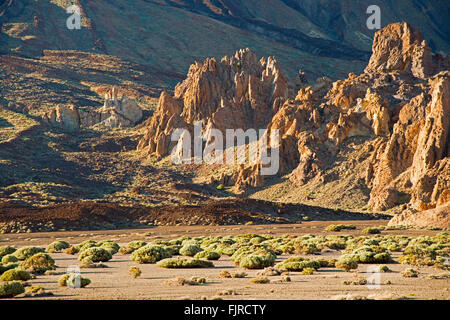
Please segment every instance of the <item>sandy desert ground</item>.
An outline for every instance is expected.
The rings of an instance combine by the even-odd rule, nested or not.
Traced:
[[[154,264],[138,264],[130,259],[130,255],[116,254],[106,264],[108,268],[81,269],[82,276],[90,279],[92,283],[87,288],[73,289],[58,286],[59,275],[42,275],[30,281],[31,285],[43,286],[46,291],[50,291],[55,295],[44,297],[27,297],[19,296],[14,299],[179,299],[213,299],[219,297],[223,299],[340,299],[344,298],[357,299],[363,298],[374,299],[450,299],[450,279],[429,279],[430,275],[444,274],[447,272],[431,267],[420,267],[415,269],[419,271],[419,278],[404,278],[400,273],[409,267],[396,262],[388,265],[393,272],[381,274],[381,285],[378,290],[365,285],[343,285],[342,281],[366,279],[373,274],[368,272],[369,264],[360,264],[355,272],[347,272],[333,268],[321,268],[312,275],[303,275],[299,272],[290,272],[291,282],[278,282],[282,276],[270,276],[271,283],[264,284],[249,283],[259,270],[246,270],[236,267],[229,257],[223,255],[219,260],[214,262],[214,268],[190,269],[163,269]],[[110,239],[122,244],[135,240],[174,239],[184,235],[192,236],[209,235],[234,235],[246,233],[272,234],[276,235],[287,234],[297,235],[302,234],[334,234],[323,229],[331,223],[320,221],[313,221],[300,224],[279,225],[242,225],[213,227],[205,226],[177,226],[105,231],[81,232],[60,232],[0,235],[0,245],[13,245],[17,247],[28,245],[46,245],[57,239],[62,239],[74,244],[87,239],[98,240]],[[63,253],[51,253],[58,267],[56,272],[65,273],[68,266],[80,264],[76,257]],[[165,280],[182,277],[187,279],[197,275],[206,278],[207,283],[202,285],[168,285]],[[346,230],[340,233],[359,235],[364,227],[385,225],[387,221],[344,221],[356,226],[357,230]],[[440,231],[410,229],[383,231],[383,233],[399,234],[411,236],[426,235],[433,235]],[[219,273],[224,270],[231,271],[245,271],[248,275],[244,278],[220,278]],[[142,271],[141,277],[134,279],[128,273],[130,266],[138,266]],[[340,251],[329,250],[318,256],[324,258],[338,258]],[[284,254],[277,257],[277,263],[292,255]],[[392,284],[384,284],[388,279]],[[222,295],[227,291],[232,295]]]

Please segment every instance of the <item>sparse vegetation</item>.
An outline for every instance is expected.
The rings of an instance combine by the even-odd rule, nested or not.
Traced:
[[[206,283],[206,279],[202,277],[193,277],[190,279],[186,279],[181,277],[177,277],[177,278],[166,280],[165,281],[166,284],[173,285],[182,285],[180,286],[189,285],[201,285]]]
[[[122,254],[130,254],[134,252],[136,250],[147,245],[147,242],[143,241],[132,241],[130,242],[124,246],[121,247],[119,251]]]
[[[393,271],[386,266],[387,265],[383,265],[379,267],[379,272],[384,273],[392,272]]]
[[[289,275],[282,275],[281,281],[284,282],[291,282],[291,279]]]
[[[18,261],[18,258],[12,254],[8,254],[2,257],[4,258],[1,258],[1,263],[4,265],[11,263],[14,263]]]
[[[129,269],[129,273],[132,277],[136,279],[136,278],[140,277],[140,276],[142,273],[141,269],[137,267],[134,266]]]
[[[301,274],[306,275],[310,275],[315,274],[313,273],[317,270],[315,268],[307,267],[308,268],[303,268],[303,271],[302,269]]]
[[[307,268],[311,268],[315,270],[319,269],[321,266],[320,262],[301,257],[291,257],[275,265],[275,269],[276,268],[283,271],[300,271],[300,272]]]
[[[410,278],[414,278],[418,277],[418,273],[415,269],[409,268],[406,269],[402,272],[402,276],[405,277]]]
[[[345,280],[347,281],[342,281],[342,284],[347,285],[365,285],[367,284],[367,280],[365,279],[359,279],[354,281]]]
[[[22,268],[25,270],[35,273],[40,273],[38,274],[44,273],[48,270],[55,270],[56,268],[55,262],[51,256],[45,253],[40,252],[28,258],[20,264],[20,268]]]
[[[231,272],[224,270],[220,272],[219,276],[222,278],[245,278],[247,275],[247,273],[243,272]]]
[[[10,298],[16,296],[25,292],[25,290],[23,286],[20,282],[16,281],[11,281],[13,282],[8,282],[0,284],[0,298]]]
[[[194,256],[204,250],[198,245],[196,244],[187,243],[189,244],[185,244],[179,251],[179,252],[181,255],[193,257]]]
[[[270,283],[270,280],[266,277],[256,277],[258,278],[254,278],[250,279],[250,282],[254,284],[263,284]]]
[[[16,268],[20,265],[19,264],[11,263],[7,265],[0,265],[0,275],[1,275],[5,272],[12,269]]]
[[[369,227],[364,229],[360,232],[363,234],[377,234],[381,233],[381,229],[378,227]]]
[[[336,231],[338,232],[345,229],[348,230],[353,230],[357,228],[353,225],[346,225],[342,224],[334,225],[333,224],[326,227],[327,232],[328,231]]]
[[[95,262],[104,262],[108,261],[112,258],[112,254],[107,250],[101,247],[90,247],[81,252],[80,256],[78,258],[79,261],[87,263]]]
[[[164,268],[203,268],[214,267],[213,263],[209,261],[200,259],[190,258],[176,257],[178,258],[167,258],[157,262],[157,266]]]
[[[115,242],[110,240],[103,240],[105,241],[100,241],[98,244],[100,248],[102,248],[106,250],[112,255],[116,254],[120,250],[120,246]]]
[[[79,249],[78,248],[74,246],[71,246],[64,251],[67,254],[74,255],[78,253],[79,253]]]
[[[170,258],[171,254],[164,248],[162,246],[149,244],[138,249],[133,252],[131,258],[132,260],[142,264],[143,263],[155,263],[163,259]]]
[[[28,272],[24,270],[18,269],[11,269],[5,272],[4,272],[0,278],[0,280],[5,281],[27,281],[31,279],[32,279],[32,275]]]
[[[12,254],[17,250],[14,247],[10,246],[0,246],[0,259],[1,259],[5,256],[11,254]]]
[[[202,251],[195,254],[194,258],[199,259],[216,260],[220,259],[220,254],[216,253],[218,252],[210,251]]]
[[[91,268],[108,267],[101,261],[109,261],[114,253],[131,254],[131,260],[140,263],[155,263],[160,267],[169,269],[184,268],[210,268],[215,266],[211,261],[220,258],[221,254],[228,253],[236,266],[248,269],[260,269],[250,281],[254,283],[268,283],[265,279],[272,279],[272,283],[290,282],[289,272],[299,272],[303,275],[308,275],[314,278],[316,271],[322,268],[335,268],[347,271],[357,270],[359,264],[382,264],[377,267],[379,272],[392,272],[385,263],[393,262],[391,252],[402,252],[398,261],[409,264],[435,266],[444,269],[449,252],[448,245],[448,234],[442,233],[432,236],[410,237],[390,234],[369,236],[311,234],[274,236],[270,234],[261,235],[250,233],[234,236],[200,236],[192,237],[186,236],[172,240],[155,239],[148,243],[144,241],[132,241],[121,247],[115,242],[110,240],[100,241],[87,240],[73,247],[67,243],[60,246],[60,240],[52,242],[46,250],[57,252],[71,250],[80,251],[79,259],[81,268]],[[3,274],[0,279],[6,281],[27,281],[32,275],[28,272],[39,273],[54,270],[55,265],[47,261],[48,254],[39,252],[23,261],[19,266],[15,264],[17,251],[24,256],[43,248],[29,246],[22,248],[12,253],[3,256],[3,262],[8,263],[0,265],[0,270]],[[337,259],[306,256],[290,256],[275,265],[275,259],[284,253],[293,254],[301,252],[319,256],[325,253],[331,253],[335,250],[340,250],[343,254]],[[181,278],[167,281],[179,285],[198,285],[206,282],[205,277]],[[242,278],[248,275],[244,272],[223,269],[218,275],[222,278]],[[134,266],[127,270],[131,277],[138,278],[142,273],[139,267]],[[410,268],[401,274],[405,277],[417,277],[418,272]],[[340,282],[346,285],[363,285],[364,281],[359,279]],[[67,283],[69,276],[64,274],[61,281]],[[89,284],[90,280],[83,280],[83,286]],[[184,256],[174,257],[182,252]],[[4,252],[13,251],[5,248]],[[196,252],[193,256],[188,256]]]
[[[38,253],[42,253],[45,252],[45,249],[43,248],[31,246],[26,246],[28,247],[23,247],[15,251],[14,254],[17,258],[17,259],[22,261]]]
[[[357,260],[356,262],[353,256],[349,255],[343,255],[337,260],[335,264],[336,268],[345,270],[347,272],[353,269],[357,269],[358,265],[358,264]]]
[[[231,256],[231,260],[235,262],[235,264],[243,268],[250,269],[262,269],[266,267],[273,266],[275,262],[276,255],[274,251],[263,246],[259,245],[252,245],[250,246],[244,246],[240,248]]]
[[[46,249],[46,252],[50,253],[59,252],[64,251],[62,250],[67,249],[71,246],[70,245],[68,242],[60,240],[56,241],[55,241],[48,245]]]

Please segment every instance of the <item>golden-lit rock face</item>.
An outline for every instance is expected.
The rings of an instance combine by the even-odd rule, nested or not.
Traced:
[[[372,49],[373,53],[367,66],[364,72],[387,72],[400,71],[411,72],[413,76],[420,78],[425,78],[434,74],[440,70],[448,69],[450,61],[448,57],[444,60],[440,55],[433,56],[429,47],[419,31],[412,28],[409,24],[405,23],[394,23],[375,33]]]
[[[273,115],[288,96],[288,88],[286,79],[279,69],[277,61],[272,57],[258,61],[255,55],[248,49],[238,51],[234,57],[224,57],[220,62],[214,59],[207,59],[202,63],[197,62],[190,67],[187,78],[176,86],[174,96],[162,92],[157,109],[149,124],[147,132],[139,144],[138,149],[151,153],[155,152],[159,156],[166,156],[170,149],[170,137],[174,129],[181,128],[192,130],[195,121],[202,121],[203,129],[212,128],[217,129],[224,133],[226,129],[232,129],[265,128],[270,121]]]
[[[421,34],[406,23],[395,23],[377,32],[373,44],[373,53],[365,72],[359,75],[351,73],[347,79],[332,82],[326,78],[319,78],[316,83],[302,83],[294,99],[288,99],[287,83],[274,58],[257,60],[249,50],[241,50],[232,58],[223,58],[221,62],[211,59],[192,65],[185,81],[176,86],[174,97],[164,92],[160,98],[158,108],[148,125],[147,133],[140,142],[138,149],[161,156],[167,155],[170,149],[170,135],[174,128],[180,127],[192,130],[193,121],[202,121],[205,128],[217,128],[223,132],[228,128],[263,128],[279,130],[280,175],[288,174],[291,182],[300,187],[314,180],[326,184],[340,178],[331,172],[339,165],[349,169],[356,168],[362,172],[358,174],[369,191],[368,204],[374,210],[386,210],[404,203],[413,211],[445,206],[449,201],[449,142],[450,74],[447,63],[448,59],[432,55]],[[264,180],[259,174],[260,166],[239,166],[233,173],[212,180],[241,189],[264,186]],[[359,139],[364,154],[357,159],[340,159],[345,143],[351,138]]]

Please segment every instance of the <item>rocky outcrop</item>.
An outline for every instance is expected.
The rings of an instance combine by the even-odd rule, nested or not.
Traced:
[[[300,188],[308,184],[312,187],[330,185],[350,193],[356,188],[360,189],[371,209],[381,212],[395,207],[405,211],[395,221],[403,223],[411,222],[417,224],[415,212],[437,208],[422,215],[429,221],[449,221],[441,215],[448,209],[450,184],[449,143],[450,74],[446,58],[432,54],[421,34],[406,23],[395,23],[377,32],[374,40],[372,57],[364,73],[357,75],[351,72],[347,78],[333,83],[327,78],[320,78],[313,82],[306,82],[304,73],[300,72],[296,83],[298,90],[293,99],[287,99],[287,84],[273,58],[258,61],[248,50],[240,51],[232,58],[224,58],[221,62],[211,59],[191,66],[187,79],[176,87],[174,97],[164,92],[160,98],[158,108],[149,124],[147,133],[138,148],[164,157],[171,148],[170,135],[174,128],[192,129],[194,121],[201,121],[205,128],[216,128],[223,132],[227,129],[266,128],[279,131],[279,140],[271,147],[278,147],[280,156],[279,176],[288,174],[291,182]],[[264,183],[260,165],[238,167],[235,171],[223,173],[217,178],[211,176],[211,181],[236,186],[239,191],[249,187],[261,187]]]
[[[402,107],[399,114],[399,119],[394,126],[393,133],[387,143],[383,153],[376,163],[377,168],[373,182],[369,203],[375,210],[384,210],[395,206],[397,201],[396,190],[399,182],[407,186],[406,191],[412,196],[410,205],[414,208],[421,210],[435,207],[441,191],[450,188],[449,184],[440,179],[440,184],[436,185],[438,175],[442,177],[448,176],[448,170],[444,164],[448,162],[449,152],[449,123],[450,103],[449,99],[450,89],[450,72],[444,72],[435,76],[430,82],[430,94],[424,93],[416,97]],[[435,197],[431,196],[436,186]]]
[[[412,28],[407,22],[391,24],[379,31],[375,33],[372,49],[373,53],[367,66],[364,72],[390,72],[397,71],[410,72],[414,77],[423,78],[433,75],[441,70],[448,70],[450,66],[450,60],[448,56],[445,60],[439,55],[433,56],[429,47],[419,31]]]
[[[377,33],[374,42],[374,51],[365,73],[359,76],[350,73],[347,79],[334,82],[326,95],[313,91],[312,87],[301,87],[295,100],[285,103],[274,117],[269,128],[279,128],[282,133],[281,145],[297,146],[281,153],[283,168],[293,168],[289,179],[300,187],[313,180],[325,183],[336,178],[334,169],[337,165],[337,155],[343,143],[350,137],[361,137],[368,154],[363,158],[367,166],[363,175],[366,185],[370,189],[369,206],[375,210],[385,210],[404,204],[408,211],[394,221],[403,223],[420,224],[415,212],[429,210],[424,216],[425,224],[441,220],[437,225],[448,225],[448,219],[442,216],[448,209],[450,184],[449,153],[450,110],[449,89],[450,71],[437,72],[448,68],[447,59],[432,55],[420,33],[404,22],[388,26]],[[343,167],[351,167],[353,162],[350,158]],[[303,115],[299,110],[307,110]],[[430,210],[439,206],[440,210]]]
[[[98,124],[109,129],[120,127],[129,127],[140,121],[143,115],[142,110],[135,101],[123,95],[119,97],[117,88],[113,88],[105,94],[105,102],[102,108],[98,109],[88,108],[78,108],[74,106],[59,105],[44,116],[44,121],[54,126],[62,128],[63,130],[74,131],[84,128],[90,127]]]
[[[203,134],[209,129],[217,129],[224,133],[228,129],[234,129],[265,128],[288,95],[288,87],[286,79],[280,70],[276,59],[272,57],[259,60],[247,49],[238,51],[232,58],[224,57],[220,62],[213,58],[208,58],[202,63],[197,62],[191,66],[186,79],[177,85],[173,97],[165,92],[161,93],[157,109],[148,126],[146,134],[139,143],[138,150],[143,150],[150,154],[155,153],[159,157],[167,155],[175,144],[170,142],[172,132],[178,128],[188,129],[192,134],[194,122],[198,121],[202,122]],[[207,140],[206,145],[211,142]]]
[[[397,215],[389,221],[388,225],[401,225],[421,227],[427,227],[431,226],[441,228],[446,228],[450,226],[450,203],[431,209],[418,212],[414,210],[409,209]]]

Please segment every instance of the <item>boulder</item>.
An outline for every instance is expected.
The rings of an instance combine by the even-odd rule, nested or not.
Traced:
[[[69,131],[75,131],[84,128],[90,127],[99,124],[109,129],[120,127],[128,127],[132,126],[142,119],[143,114],[142,109],[138,106],[136,102],[123,95],[119,98],[117,89],[114,87],[105,94],[105,102],[102,108],[98,109],[92,108],[78,108],[72,105],[68,106],[62,105],[57,106],[47,114],[42,119],[53,126]]]

